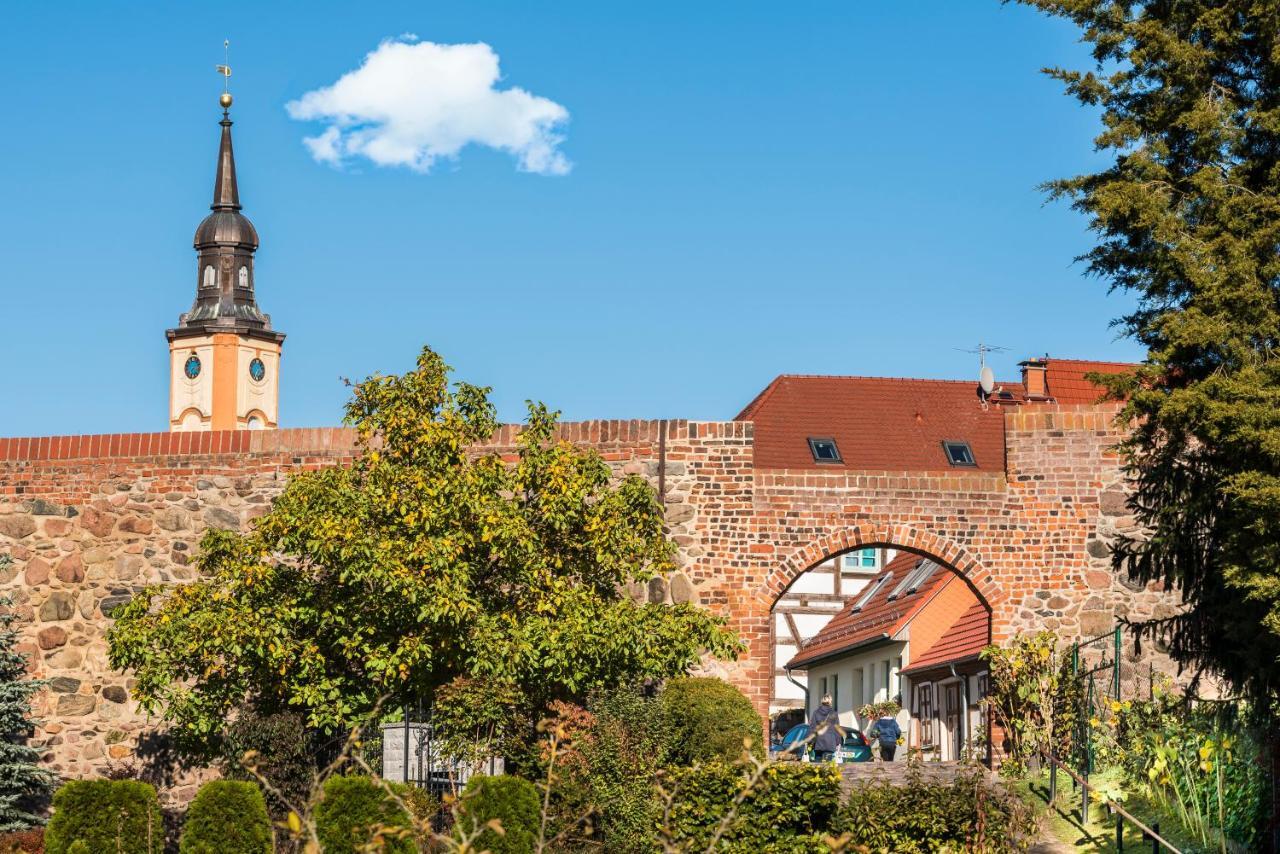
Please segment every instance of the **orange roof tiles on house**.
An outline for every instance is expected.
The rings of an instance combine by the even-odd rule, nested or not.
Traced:
[[[909,675],[975,658],[989,642],[990,614],[981,603],[975,603],[960,616],[931,647],[920,652],[913,650],[908,667],[903,670],[904,674]]]
[[[1091,404],[1099,402],[1105,392],[1104,388],[1086,379],[1086,374],[1093,373],[1113,375],[1131,372],[1138,366],[1130,363],[1106,362],[1046,357],[1046,390],[1049,396],[1057,402],[1067,404]]]
[[[803,668],[824,659],[876,641],[894,637],[940,589],[956,577],[946,566],[938,565],[931,576],[915,591],[890,599],[899,583],[922,562],[922,558],[914,553],[900,552],[869,585],[874,585],[887,574],[893,577],[884,582],[862,609],[855,613],[852,608],[864,597],[861,592],[820,630],[787,664],[787,668]]]
[[[755,466],[765,469],[823,469],[873,471],[954,471],[971,467],[950,465],[942,446],[943,441],[967,441],[980,471],[1004,471],[1004,406],[1035,402],[1090,404],[1099,402],[1105,390],[1085,378],[1088,373],[1117,374],[1135,369],[1134,364],[1044,357],[1023,363],[1043,369],[1045,394],[1029,398],[1022,382],[997,383],[996,391],[984,410],[976,381],[933,380],[847,376],[782,375],[774,379],[734,420],[754,422]],[[840,457],[839,461],[815,461],[808,439],[834,439]]]
[[[778,377],[734,419],[754,422],[755,465],[760,468],[794,468],[877,471],[949,471],[970,469],[1004,471],[1004,419],[999,405],[981,406],[976,382],[862,377],[783,375]],[[944,452],[942,441],[964,441],[970,445],[977,467],[951,466]],[[841,461],[816,463],[808,443],[809,438],[834,438]],[[1005,401],[1022,401],[1021,383],[1002,383]]]

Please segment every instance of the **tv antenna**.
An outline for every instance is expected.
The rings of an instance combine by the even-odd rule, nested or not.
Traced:
[[[980,365],[978,394],[982,408],[987,409],[988,398],[996,391],[994,373],[992,369],[986,362],[986,355],[990,353],[1005,352],[1010,348],[996,345],[988,345],[980,342],[975,348],[968,349],[962,348],[954,348],[962,352],[979,355]]]

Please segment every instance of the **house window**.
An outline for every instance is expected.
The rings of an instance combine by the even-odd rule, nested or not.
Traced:
[[[875,595],[881,589],[893,578],[893,572],[887,572],[869,584],[866,590],[851,609],[850,613],[857,613],[862,610]]]
[[[945,440],[941,442],[948,461],[952,466],[976,466],[976,461],[968,442]]]
[[[214,266],[208,265],[204,267],[203,278],[203,287],[207,288],[211,288],[215,286],[215,275]]]
[[[847,570],[858,570],[877,569],[880,565],[880,550],[875,548],[865,548],[844,554],[843,557],[843,568]]]
[[[921,747],[931,746],[934,742],[933,712],[932,701],[932,683],[925,683],[918,686],[916,690],[916,710],[920,725],[920,743]]]
[[[831,683],[832,709],[838,711],[839,704],[838,681],[838,674],[831,676]]]
[[[842,462],[835,440],[831,438],[819,438],[809,437],[808,442],[811,453],[815,462],[820,463],[838,463]]]
[[[822,677],[820,680],[820,690],[818,699],[820,701],[822,697],[827,695],[829,693],[827,689],[828,681],[827,677]]]

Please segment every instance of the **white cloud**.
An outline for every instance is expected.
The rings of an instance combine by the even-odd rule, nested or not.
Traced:
[[[360,67],[343,75],[333,84],[307,93],[285,106],[295,120],[327,122],[328,126],[318,135],[303,139],[315,160],[337,166],[354,157],[363,157],[380,166],[402,166],[427,173],[440,158],[453,159],[468,144],[485,145],[514,155],[520,170],[549,175],[566,175],[572,165],[559,149],[569,114],[563,106],[519,88],[496,89],[500,78],[499,57],[488,44],[440,44],[418,41],[409,34],[384,42],[366,56]]]

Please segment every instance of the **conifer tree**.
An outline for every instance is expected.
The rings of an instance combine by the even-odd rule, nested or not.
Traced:
[[[1083,258],[1092,274],[1137,297],[1136,310],[1116,323],[1149,351],[1137,374],[1107,382],[1126,402],[1122,417],[1135,427],[1121,450],[1137,491],[1131,503],[1144,534],[1119,543],[1115,563],[1140,580],[1160,580],[1182,591],[1187,611],[1142,627],[1168,641],[1175,659],[1225,681],[1267,714],[1280,692],[1280,21],[1280,19],[1280,0],[1018,0],[1079,25],[1097,63],[1091,71],[1047,69],[1080,103],[1100,110],[1103,128],[1094,145],[1114,158],[1102,171],[1051,182],[1047,188],[1085,214],[1100,242]]]
[[[40,753],[28,744],[32,725],[30,703],[31,697],[46,686],[43,681],[28,678],[26,657],[16,649],[17,633],[12,627],[18,616],[13,612],[11,599],[0,597],[0,832],[25,829],[40,824],[42,820],[36,812],[52,792],[56,784],[56,778],[51,772],[39,765]],[[10,555],[0,555],[0,572],[11,563]]]

